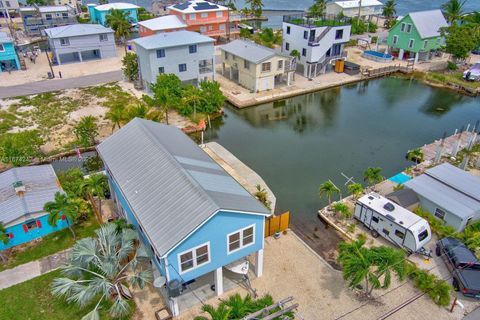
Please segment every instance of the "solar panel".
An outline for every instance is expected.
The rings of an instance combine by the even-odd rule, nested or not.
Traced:
[[[202,2],[198,3],[192,8],[198,11],[204,10],[208,10],[220,8],[217,5],[208,3],[209,2]]]
[[[177,9],[184,10],[188,8],[190,4],[190,2],[187,2],[179,4],[172,6]]]

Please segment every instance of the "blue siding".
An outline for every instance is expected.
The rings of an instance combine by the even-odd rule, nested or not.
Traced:
[[[36,220],[40,220],[41,228],[38,228],[25,232],[23,228],[23,223],[19,224],[6,228],[7,234],[11,233],[13,234],[13,238],[9,240],[8,244],[6,245],[0,242],[0,250],[2,250],[16,246],[33,240],[44,236],[53,232],[55,232],[67,227],[67,220],[59,220],[56,227],[52,227],[52,226],[48,224],[48,214],[36,219],[28,220],[28,222]]]
[[[4,46],[5,51],[0,52],[0,63],[3,61],[11,61],[14,66],[18,71],[20,69],[20,65],[19,60],[12,42],[5,42],[7,43],[3,43],[3,48]],[[0,72],[3,72],[2,68],[0,68]]]
[[[185,240],[167,256],[168,264],[168,280],[177,279],[185,281],[192,280],[223,266],[247,256],[263,248],[264,234],[264,216],[260,215],[244,214],[243,213],[226,212],[219,212],[200,228],[193,233],[189,238]],[[178,254],[195,247],[206,242],[210,242],[210,262],[186,273],[179,275]],[[227,235],[233,232],[251,225],[255,224],[255,242],[251,245],[235,252],[231,254],[227,254]],[[112,190],[125,213],[125,218],[139,230],[139,225],[131,209],[114,180],[108,174],[108,169],[107,174]],[[155,264],[161,275],[166,276],[164,259],[153,258],[152,261]],[[146,247],[150,247],[149,242],[142,231],[138,231]]]
[[[168,255],[168,265],[170,280],[176,278],[185,281],[191,280],[249,255],[263,248],[264,234],[264,221],[265,217],[261,215],[255,215],[230,212],[218,212],[218,213],[176,248]],[[206,242],[210,242],[210,262],[195,269],[179,275],[180,268],[178,264],[178,254],[202,244]],[[231,254],[227,254],[227,235],[253,224],[255,225],[255,243]]]
[[[90,19],[92,23],[98,23],[104,25],[102,26],[107,26],[106,21],[106,16],[110,14],[110,11],[100,11],[94,8],[91,11],[95,14],[90,14]],[[128,13],[127,14],[127,19],[131,24],[135,24],[138,23],[138,16],[137,9],[120,9],[120,11]]]

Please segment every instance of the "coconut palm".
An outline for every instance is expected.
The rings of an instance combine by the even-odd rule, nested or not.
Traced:
[[[156,109],[149,106],[145,103],[140,103],[136,105],[129,106],[126,111],[126,122],[128,122],[135,118],[139,118],[151,120],[156,122],[160,122],[163,118],[163,113]]]
[[[193,105],[193,119],[196,120],[196,117],[197,107],[205,101],[201,90],[197,87],[192,85],[188,85],[184,90],[183,96],[182,99],[184,104],[189,105]]]
[[[76,235],[72,227],[72,223],[74,223],[78,215],[77,210],[77,205],[71,201],[71,199],[65,194],[58,192],[56,192],[54,196],[54,200],[49,202],[45,203],[44,210],[49,213],[48,220],[48,224],[55,227],[59,219],[65,219],[68,227],[72,234],[74,239],[76,239]]]
[[[108,189],[108,185],[106,176],[102,174],[91,174],[88,178],[84,180],[83,185],[84,190],[93,197],[97,197],[98,203],[99,213],[101,214],[102,210],[101,205],[101,200],[105,197],[105,193]]]
[[[463,16],[464,12],[463,8],[467,0],[449,0],[449,1],[443,4],[442,7],[443,12],[448,21],[452,24],[456,24],[456,20],[457,21]]]
[[[250,294],[247,294],[243,299],[239,293],[229,296],[227,300],[222,300],[221,304],[224,305],[230,309],[229,318],[232,319],[240,319],[257,310],[256,309],[255,302]]]
[[[112,302],[109,311],[111,317],[124,317],[129,313],[130,307],[125,297],[132,295],[126,285],[142,288],[153,280],[151,270],[141,268],[141,261],[148,261],[149,257],[143,246],[137,247],[138,237],[137,233],[129,228],[118,230],[115,224],[109,223],[95,231],[96,238],[85,238],[76,242],[71,251],[67,264],[61,268],[63,277],[54,279],[51,286],[52,294],[57,297],[64,297],[68,303],[74,303],[83,308],[96,301],[95,307],[82,318],[86,320],[100,319],[99,312],[100,304],[107,299]]]
[[[111,106],[109,111],[105,114],[105,119],[111,120],[112,124],[112,134],[115,129],[117,126],[120,130],[122,124],[126,121],[127,116],[125,106],[122,104],[116,104],[112,106]]]
[[[331,196],[335,193],[339,194],[341,192],[340,191],[335,185],[332,181],[329,180],[320,185],[319,190],[319,197],[321,198],[325,195],[327,198],[330,206],[331,202]]]
[[[211,318],[208,318],[204,316],[197,316],[193,319],[196,320],[226,320],[231,319],[230,315],[231,311],[226,305],[222,304],[219,305],[217,309],[212,306],[207,304],[202,306],[202,311],[208,313],[210,317]]]
[[[382,11],[382,15],[385,17],[390,20],[390,19],[394,17],[396,13],[396,4],[395,0],[387,0],[384,5]]]
[[[424,158],[424,154],[422,150],[419,148],[415,148],[417,149],[410,150],[408,151],[406,156],[409,161],[413,161],[417,164],[423,162]]]
[[[373,260],[376,267],[376,273],[379,279],[383,280],[382,289],[386,289],[390,286],[393,273],[398,277],[400,281],[403,281],[407,274],[407,267],[405,259],[405,254],[403,251],[389,247],[383,246],[370,248],[373,254]]]
[[[111,27],[115,32],[115,38],[120,42],[126,45],[127,38],[131,35],[131,25],[128,20],[126,12],[120,10],[112,9],[106,17],[106,22],[107,26]],[[125,45],[125,53],[127,53],[127,49]]]
[[[369,186],[371,186],[384,180],[383,176],[381,174],[382,169],[378,167],[368,167],[364,172],[363,174],[364,180],[368,182]]]
[[[308,9],[308,15],[315,18],[319,18],[325,15],[326,9],[326,0],[316,0],[312,6]]]
[[[359,183],[352,183],[347,186],[347,188],[348,192],[353,196],[354,200],[358,198],[362,193],[364,189],[362,185]]]

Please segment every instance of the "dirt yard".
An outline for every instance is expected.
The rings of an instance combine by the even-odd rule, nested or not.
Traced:
[[[409,281],[401,283],[394,281],[388,290],[378,290],[374,293],[377,298],[373,301],[364,299],[361,295],[346,287],[341,272],[335,270],[303,243],[291,230],[287,235],[283,235],[277,240],[270,238],[265,240],[264,273],[263,277],[252,280],[252,285],[260,295],[268,293],[277,301],[290,296],[294,297],[299,306],[296,319],[312,320],[317,319],[348,319],[353,320],[376,319],[408,299],[419,293]],[[393,315],[389,319],[408,320],[441,319],[461,319],[464,315],[462,309],[458,308],[451,314],[447,309],[436,306],[428,297],[423,296]],[[154,310],[161,306],[156,298],[160,295],[148,289],[148,294],[142,294],[136,302],[139,308],[137,314],[142,316],[137,319],[154,320]],[[200,310],[200,304],[175,319],[190,320],[196,316],[203,314]],[[234,293],[238,292],[243,295],[247,293],[245,289],[239,287],[225,293],[221,298],[225,298]],[[213,298],[205,302],[214,305],[218,304],[219,298]]]

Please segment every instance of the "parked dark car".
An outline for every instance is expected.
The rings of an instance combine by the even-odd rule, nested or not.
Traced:
[[[480,262],[476,257],[473,252],[468,249],[465,245],[458,240],[450,237],[447,237],[437,242],[436,249],[436,255],[442,257],[451,273],[452,273],[452,285],[456,291],[461,291],[465,296],[480,299]]]

